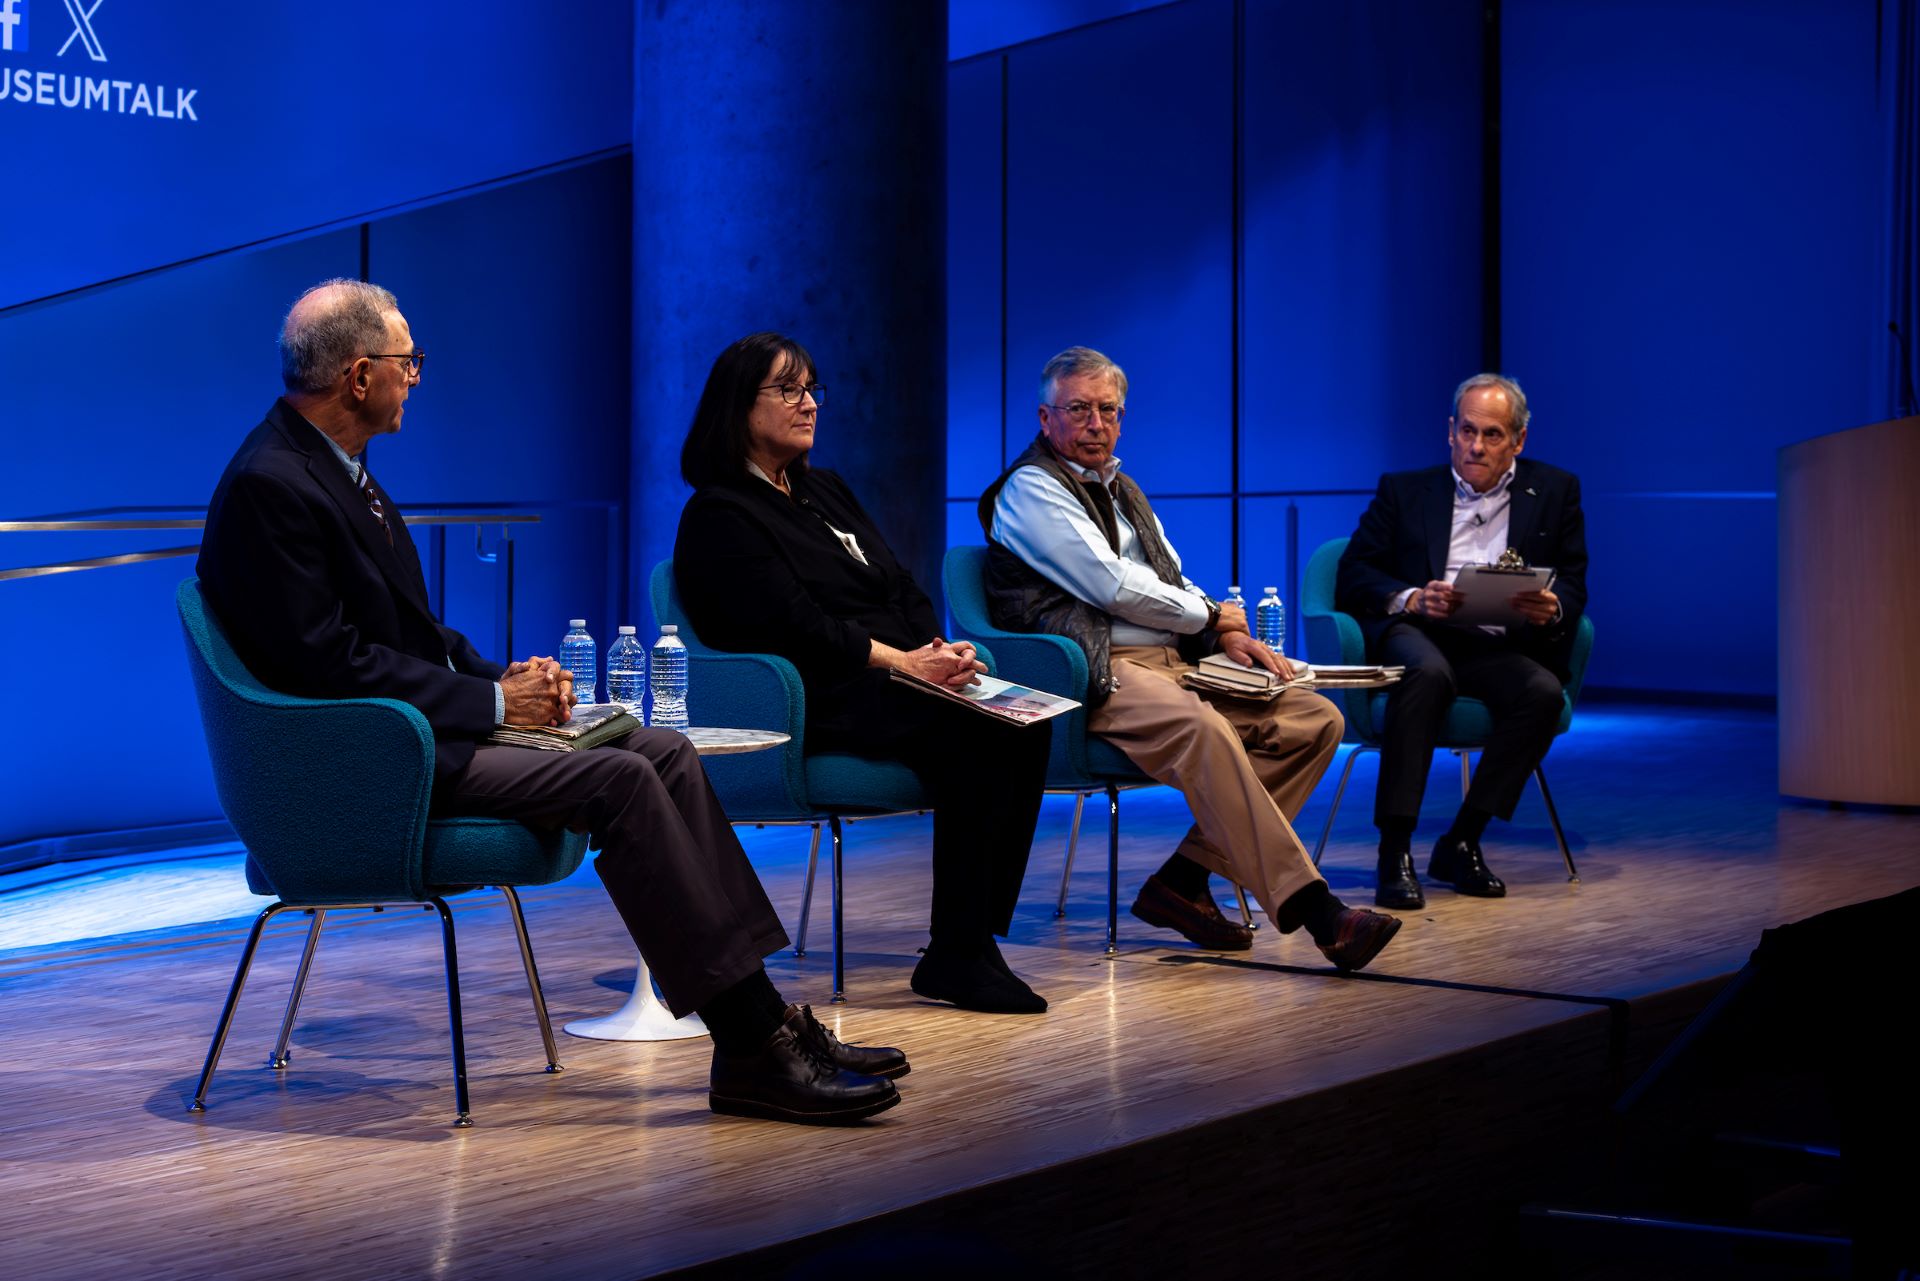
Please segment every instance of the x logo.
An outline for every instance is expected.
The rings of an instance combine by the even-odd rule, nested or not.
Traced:
[[[80,0],[62,0],[75,28],[60,48],[57,56],[63,56],[76,39],[80,40],[90,59],[96,62],[106,62],[107,58],[91,23],[91,18],[104,0],[94,0],[90,7],[82,9]]]

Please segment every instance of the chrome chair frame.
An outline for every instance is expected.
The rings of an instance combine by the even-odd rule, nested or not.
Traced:
[[[390,907],[437,911],[441,920],[449,1013],[450,1035],[455,1084],[456,1128],[468,1128],[472,1125],[458,979],[457,954],[453,916],[443,897],[434,896],[421,900],[346,901],[316,904],[290,904],[276,900],[255,917],[212,1039],[189,1112],[204,1114],[209,1087],[223,1051],[265,927],[280,912],[304,912],[312,917],[273,1051],[265,1066],[270,1070],[284,1071],[290,1063],[290,1040],[298,1009],[305,992],[326,915],[329,911],[362,910],[381,912]],[[512,886],[499,886],[509,906],[546,1053],[548,1074],[563,1071],[539,979],[519,896]]]

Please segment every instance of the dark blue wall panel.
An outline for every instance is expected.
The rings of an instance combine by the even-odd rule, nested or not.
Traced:
[[[518,536],[516,651],[553,652],[569,614],[588,614],[603,645],[611,640],[620,602],[627,403],[628,165],[619,158],[372,224],[368,238],[373,278],[394,288],[429,359],[400,434],[371,447],[372,466],[405,510],[486,500],[546,508],[542,524]],[[203,507],[228,457],[280,392],[274,338],[287,305],[310,283],[360,270],[360,236],[349,231],[192,264],[56,302],[0,312],[0,377],[8,442],[18,464],[0,473],[0,519],[110,507]],[[9,780],[0,814],[0,845],[42,836],[200,820],[217,816],[170,592],[194,563],[190,558],[0,583],[0,641],[10,653],[44,655],[73,677],[63,701],[133,699],[139,730],[0,742],[0,776]],[[474,559],[471,529],[448,537],[446,615],[489,652],[498,648],[500,578]],[[0,535],[0,567],[196,543],[196,531],[147,533]]]
[[[627,143],[630,125],[632,7],[623,0],[552,6],[453,3],[449,0],[398,7],[361,0],[307,6],[207,0],[188,5],[120,3],[93,6],[89,20],[99,61],[75,40],[71,5],[35,0],[9,51],[0,52],[0,125],[11,173],[38,176],[33,199],[17,183],[0,208],[0,242],[8,251],[0,277],[0,307],[376,211]],[[106,107],[88,105],[87,80],[145,88],[148,110],[140,114],[136,89],[111,90]]]
[[[1537,414],[1528,450],[1580,472],[1596,537],[1593,611],[1609,626],[1595,653],[1596,684],[1770,694],[1774,686],[1774,536],[1769,503],[1688,494],[1771,493],[1777,446],[1879,418],[1873,357],[1887,339],[1876,260],[1881,205],[1873,0],[1811,5],[1784,0],[1730,5],[1710,0],[1578,4],[1517,0],[1504,6],[1503,306],[1506,365],[1527,384]],[[1687,640],[1698,611],[1659,566],[1704,566],[1714,601],[1761,602],[1745,627],[1712,627],[1717,657],[1702,665]]]
[[[1453,386],[1480,367],[1481,303],[1480,14],[1478,5],[1403,0],[1338,5],[1260,4],[1247,7],[1244,392],[1241,488],[1256,492],[1370,486],[1380,471],[1444,460],[1446,407]]]
[[[1131,472],[1154,492],[1227,492],[1230,485],[1232,8],[1225,0],[1195,0],[1048,39],[1011,51],[1010,75],[1007,418],[1010,451],[1017,452],[1036,430],[1037,376],[1048,356],[1073,343],[1097,347],[1121,364],[1130,376],[1129,425],[1119,449]]]
[[[1002,310],[1002,58],[995,57],[956,65],[949,70],[947,183],[948,203],[947,280],[948,295],[947,448],[947,495],[978,496],[1003,467]]]

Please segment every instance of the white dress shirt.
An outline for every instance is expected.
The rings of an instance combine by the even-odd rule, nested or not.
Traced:
[[[1116,556],[1105,534],[1076,497],[1041,467],[1028,466],[1015,469],[997,496],[989,535],[1054,584],[1112,616],[1112,645],[1172,646],[1177,634],[1196,634],[1204,630],[1210,611],[1202,591],[1183,575],[1179,587],[1162,582],[1146,559],[1140,538],[1115,501],[1119,551]],[[1101,482],[1112,495],[1121,460],[1114,458],[1098,472],[1058,459],[1071,475]],[[1155,528],[1179,569],[1180,560],[1155,515]]]
[[[1452,584],[1465,564],[1494,564],[1507,549],[1512,499],[1510,490],[1518,465],[1512,464],[1485,494],[1477,491],[1453,469],[1452,474],[1455,484],[1449,548],[1444,580]],[[1419,588],[1401,592],[1389,606],[1389,614],[1404,612],[1411,597]],[[1482,625],[1481,630],[1491,634],[1505,634],[1505,626]]]

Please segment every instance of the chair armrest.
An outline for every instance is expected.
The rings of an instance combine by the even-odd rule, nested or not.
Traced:
[[[1328,610],[1303,614],[1308,662],[1337,665],[1362,665],[1366,663],[1365,639],[1357,620],[1347,613]],[[1341,709],[1346,722],[1346,735],[1349,740],[1378,741],[1379,733],[1371,711],[1372,690],[1340,690],[1326,692]]]
[[[1052,634],[1007,632],[996,629],[962,629],[956,620],[956,631],[978,646],[990,637],[998,665],[993,673],[1002,679],[1080,701],[1083,706],[1054,720],[1048,778],[1061,784],[1089,777],[1085,747],[1088,668],[1085,652],[1073,640]]]
[[[434,772],[434,739],[424,716],[409,704],[391,699],[313,700],[220,686],[217,698],[201,698],[208,748],[221,806],[274,892],[289,903],[376,899],[418,899],[424,895],[423,850]],[[195,662],[195,685],[216,680]]]
[[[1570,679],[1566,688],[1569,706],[1577,706],[1589,663],[1594,642],[1594,625],[1590,615],[1583,614],[1578,623],[1575,637],[1570,651],[1568,663]]]
[[[789,660],[775,655],[704,650],[689,652],[689,708],[692,719],[699,725],[773,730],[791,735],[790,741],[777,749],[747,754],[709,757],[704,764],[729,818],[740,821],[809,817],[804,761],[805,690],[797,669]]]

